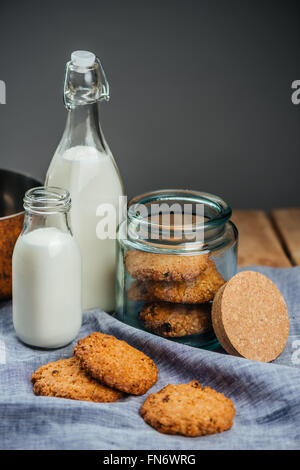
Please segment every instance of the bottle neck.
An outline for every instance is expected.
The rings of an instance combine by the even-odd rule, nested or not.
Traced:
[[[23,234],[38,228],[55,227],[62,231],[69,232],[68,215],[71,204],[71,200],[69,192],[63,189],[54,187],[37,187],[29,190],[25,193],[24,202],[25,216],[24,221]]]
[[[107,146],[100,126],[99,118],[98,103],[91,103],[93,104],[79,105],[72,109],[68,110],[68,114],[64,136],[67,137],[70,146],[83,145],[92,146],[98,148],[101,152],[106,151]]]
[[[72,234],[70,227],[69,218],[69,213],[44,214],[34,214],[29,211],[25,211],[24,223],[23,227],[22,236],[34,230],[44,228],[55,228],[61,231],[61,232],[68,233]]]

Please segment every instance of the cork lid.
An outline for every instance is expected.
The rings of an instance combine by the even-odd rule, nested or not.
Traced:
[[[289,320],[287,308],[282,295],[273,282],[265,276],[257,272],[251,271],[244,271],[236,275],[219,290],[214,299],[212,309],[212,321],[216,336],[223,347],[229,354],[263,362],[270,362],[280,355],[286,344],[289,332]]]

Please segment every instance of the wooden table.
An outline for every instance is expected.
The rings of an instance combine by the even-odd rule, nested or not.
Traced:
[[[274,267],[288,267],[300,265],[300,208],[290,208],[286,209],[276,209],[272,210],[269,216],[262,210],[234,210],[232,218],[238,229],[239,233],[239,245],[238,262],[239,266],[256,265],[264,265]]]

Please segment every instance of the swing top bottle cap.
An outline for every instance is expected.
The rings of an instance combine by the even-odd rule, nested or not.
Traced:
[[[72,63],[77,66],[82,67],[88,67],[92,66],[95,62],[96,57],[94,53],[87,51],[80,50],[72,52],[71,57]]]

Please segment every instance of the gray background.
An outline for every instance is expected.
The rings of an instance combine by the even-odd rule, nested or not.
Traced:
[[[291,103],[291,82],[300,78],[299,46],[300,42],[300,2],[186,0],[142,1],[91,0],[79,1],[0,1],[0,78],[7,83],[7,105],[0,105],[0,166],[19,170],[43,178],[63,131],[66,115],[62,102],[62,85],[65,63],[73,49],[87,49],[96,52],[101,58],[110,82],[112,98],[110,104],[101,104],[101,120],[104,133],[118,164],[129,196],[151,189],[171,187],[205,190],[220,195],[235,207],[265,208],[300,205],[299,177],[300,167],[300,107]]]

